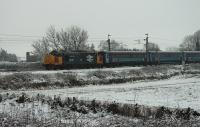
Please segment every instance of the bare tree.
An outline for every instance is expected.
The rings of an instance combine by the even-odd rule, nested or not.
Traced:
[[[70,34],[66,31],[68,30],[64,31],[63,28],[57,35],[57,39],[59,43],[64,51],[70,51],[72,48],[71,40],[70,39]]]
[[[50,45],[50,47],[54,50],[59,50],[60,49],[60,45],[58,40],[58,36],[59,36],[57,32],[56,31],[55,27],[54,26],[50,26],[48,30],[47,31],[45,39],[47,40]]]
[[[34,42],[32,45],[34,49],[34,54],[38,55],[40,58],[45,54],[50,52],[48,51],[54,50],[58,51],[62,50],[66,51],[79,50],[90,50],[90,46],[86,44],[88,37],[87,31],[84,30],[77,26],[73,26],[66,29],[61,29],[60,31],[56,31],[55,27],[51,26],[50,26],[46,33],[46,36],[45,36],[41,39]]]
[[[198,30],[198,31],[194,33],[194,42],[196,46],[196,51],[200,51],[200,30]]]
[[[185,37],[183,41],[180,45],[180,50],[183,51],[200,51],[200,30],[196,31],[193,35],[189,35]]]
[[[72,49],[75,50],[80,50],[84,48],[86,44],[86,42],[88,38],[88,36],[87,31],[84,30],[77,26],[73,26],[69,28],[68,31],[69,36],[69,40],[72,45]]]
[[[90,47],[90,49],[91,51],[95,51],[95,47],[93,43],[92,43]]]
[[[148,51],[160,51],[160,49],[158,45],[158,44],[151,42],[149,43],[148,44]],[[146,47],[146,45],[144,45],[144,50]]]
[[[84,30],[77,26],[73,26],[65,30],[62,29],[60,32],[57,32],[56,40],[58,45],[61,47],[59,48],[66,51],[75,50],[83,50],[88,48],[86,48],[87,46],[86,44],[88,37],[87,31]]]
[[[195,43],[193,35],[189,35],[185,37],[183,41],[184,42],[180,44],[180,51],[195,51],[196,46]]]
[[[46,54],[50,52],[50,45],[47,39],[47,38],[44,37],[40,40],[38,40],[33,43],[32,46],[34,49],[33,53],[39,57],[37,58],[41,58]]]

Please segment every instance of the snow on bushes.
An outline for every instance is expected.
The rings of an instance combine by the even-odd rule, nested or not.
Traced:
[[[133,68],[133,67],[123,69],[121,68],[117,68],[89,69],[79,70],[45,71],[34,71],[12,72],[0,72],[0,89],[19,89],[26,88],[24,89],[45,88],[49,88],[53,87],[53,88],[57,87],[58,88],[68,86],[68,87],[79,86],[83,86],[91,84],[95,85],[99,84],[103,84],[122,83],[141,80],[151,80],[158,79],[156,80],[165,79],[175,76],[185,74],[195,73],[196,74],[200,73],[200,71],[191,69],[192,68],[198,68],[196,67],[192,67],[177,65],[160,65],[158,66],[150,66],[142,67],[138,68],[138,67]],[[198,66],[195,63],[194,66]]]
[[[32,88],[53,87],[75,86],[81,86],[91,84],[104,84],[117,83],[121,83],[131,81],[149,79],[157,79],[168,78],[170,77],[178,74],[179,68],[172,73],[168,74],[166,71],[171,68],[163,66],[159,67],[160,69],[155,70],[155,68],[159,68],[155,66],[156,67],[145,67],[141,69],[135,69],[137,70],[132,69],[124,71],[123,70],[119,71],[113,71],[101,70],[91,71],[87,73],[86,72],[86,76],[82,76],[75,72],[67,73],[52,73],[48,74],[38,73],[35,74],[30,72],[18,72],[11,74],[2,76],[1,80],[0,78],[1,89],[11,89]],[[145,70],[150,70],[148,71]]]
[[[139,126],[144,127],[151,126],[174,127],[174,126],[178,127],[199,126],[200,122],[199,118],[200,114],[197,112],[189,108],[183,109],[176,109],[164,107],[150,107],[142,105],[134,104],[126,104],[111,102],[106,102],[93,100],[91,101],[80,100],[74,97],[67,97],[64,99],[62,99],[58,96],[51,97],[40,94],[34,96],[30,96],[23,93],[14,96],[7,94],[1,95],[3,102],[0,103],[0,126],[48,126],[52,127],[61,126],[77,126],[98,127],[103,126],[107,127],[112,126]],[[4,108],[4,110],[1,109]]]

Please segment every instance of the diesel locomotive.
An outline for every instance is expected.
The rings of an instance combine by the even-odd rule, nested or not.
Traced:
[[[184,62],[185,63],[200,63],[200,51],[192,51],[174,52],[154,51],[145,52],[141,51],[97,51],[91,52],[83,51],[65,52],[61,52],[53,51],[50,53],[45,55],[43,60],[43,64],[46,68],[47,69],[61,69],[82,68],[87,68],[104,67],[125,66],[147,65],[170,64],[180,64]]]

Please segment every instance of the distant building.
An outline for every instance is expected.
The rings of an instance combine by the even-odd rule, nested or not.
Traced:
[[[38,58],[38,56],[33,54],[30,52],[26,52],[26,62],[35,62],[39,61]]]

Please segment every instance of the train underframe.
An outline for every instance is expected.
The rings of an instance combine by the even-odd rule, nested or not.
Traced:
[[[79,64],[75,65],[66,64],[68,65],[44,65],[47,70],[51,70],[64,69],[85,69],[94,68],[98,68],[109,67],[107,68],[115,67],[130,66],[139,66],[154,65],[172,64],[175,65],[187,64],[192,63],[200,63],[197,61],[179,61],[177,62],[163,62],[165,63],[157,62],[150,62],[146,64],[145,62],[131,63],[113,63],[107,64],[109,63],[105,64],[97,64],[83,65]]]

